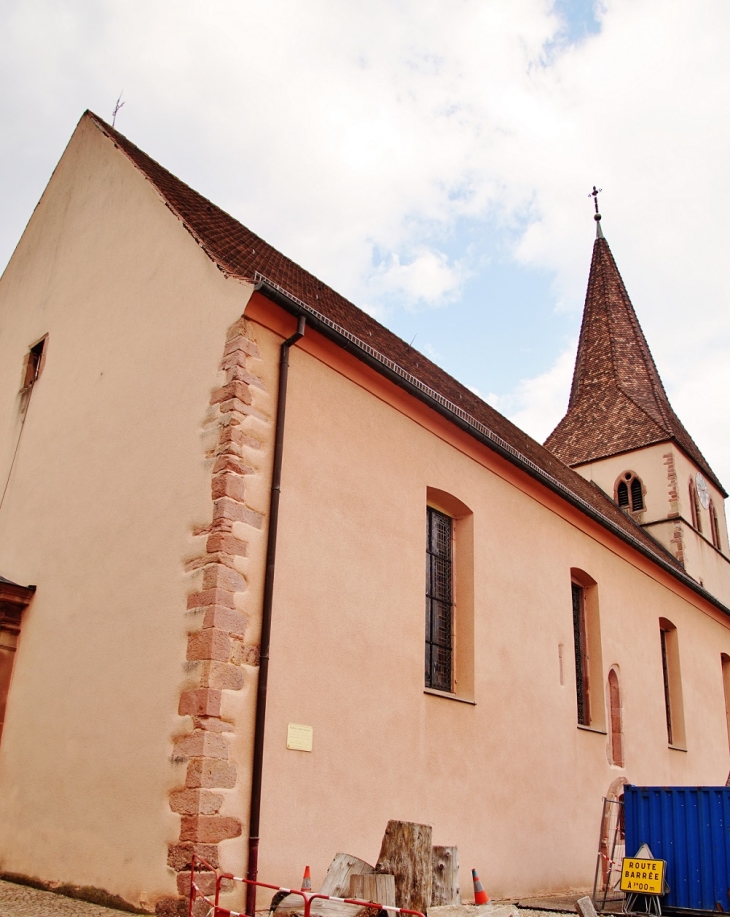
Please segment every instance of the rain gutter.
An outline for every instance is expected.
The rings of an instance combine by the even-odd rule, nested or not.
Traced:
[[[308,325],[426,405],[537,481],[667,572],[730,618],[730,609],[687,574],[675,567],[547,472],[457,405],[426,385],[406,370],[339,325],[258,272],[254,277],[255,289],[290,313],[299,317],[305,316]]]

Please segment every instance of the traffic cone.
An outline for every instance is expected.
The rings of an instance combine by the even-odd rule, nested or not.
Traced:
[[[305,868],[304,874],[302,882],[301,891],[311,891],[312,887],[311,882],[311,876],[310,867],[307,865]]]
[[[472,869],[472,873],[474,889],[474,897],[475,905],[487,904],[490,899],[481,882],[478,876],[476,869]]]

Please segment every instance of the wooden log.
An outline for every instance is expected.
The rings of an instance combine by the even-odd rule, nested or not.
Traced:
[[[368,874],[352,875],[350,879],[350,888],[348,897],[383,905],[396,906],[395,877],[391,874],[372,873]]]
[[[432,851],[432,860],[433,870],[431,900],[431,906],[435,907],[440,906],[461,905],[461,896],[459,884],[459,871],[458,850],[457,846],[433,846]]]
[[[350,888],[351,877],[355,875],[373,874],[374,867],[355,856],[342,853],[337,853],[330,864],[320,891],[321,894],[337,897],[348,897]]]
[[[378,873],[393,874],[395,878],[396,906],[425,912],[430,904],[433,872],[432,859],[432,828],[428,825],[390,820],[384,834],[376,869]]]
[[[347,897],[349,893],[351,876],[375,872],[374,868],[364,861],[352,855],[337,853],[331,862],[319,893],[334,897]],[[351,906],[329,901],[316,900],[312,906],[312,913],[325,917],[355,917],[359,913],[365,913]],[[279,905],[276,910],[277,917],[292,917],[292,915],[304,913],[304,901],[300,895],[289,895]]]

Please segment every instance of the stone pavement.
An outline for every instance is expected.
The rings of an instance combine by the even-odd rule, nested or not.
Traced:
[[[0,917],[131,917],[129,912],[117,910],[58,894],[6,881],[0,880]]]
[[[130,913],[58,894],[6,881],[0,880],[0,917],[130,917]],[[435,912],[454,911],[454,915],[434,915],[434,917],[458,917],[468,916],[473,917],[546,917],[546,911],[553,911],[551,917],[576,917],[574,907],[575,899],[571,897],[543,899],[527,899],[518,906],[504,902],[495,902],[479,907],[461,907],[428,909]]]

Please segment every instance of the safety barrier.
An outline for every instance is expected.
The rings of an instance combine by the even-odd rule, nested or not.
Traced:
[[[312,901],[324,900],[384,911],[390,914],[412,915],[412,917],[426,917],[422,912],[353,898],[343,898],[283,887],[239,877],[218,870],[202,857],[193,854],[191,863],[190,890],[188,917],[204,917],[194,910],[196,901],[203,900],[209,907],[205,917],[246,917],[246,914],[221,906],[220,896],[223,883],[241,883],[247,887],[252,886],[268,889],[284,897],[296,895],[301,897],[304,904],[303,917],[311,917]],[[202,876],[214,875],[215,879],[213,900],[201,890],[195,878]]]

